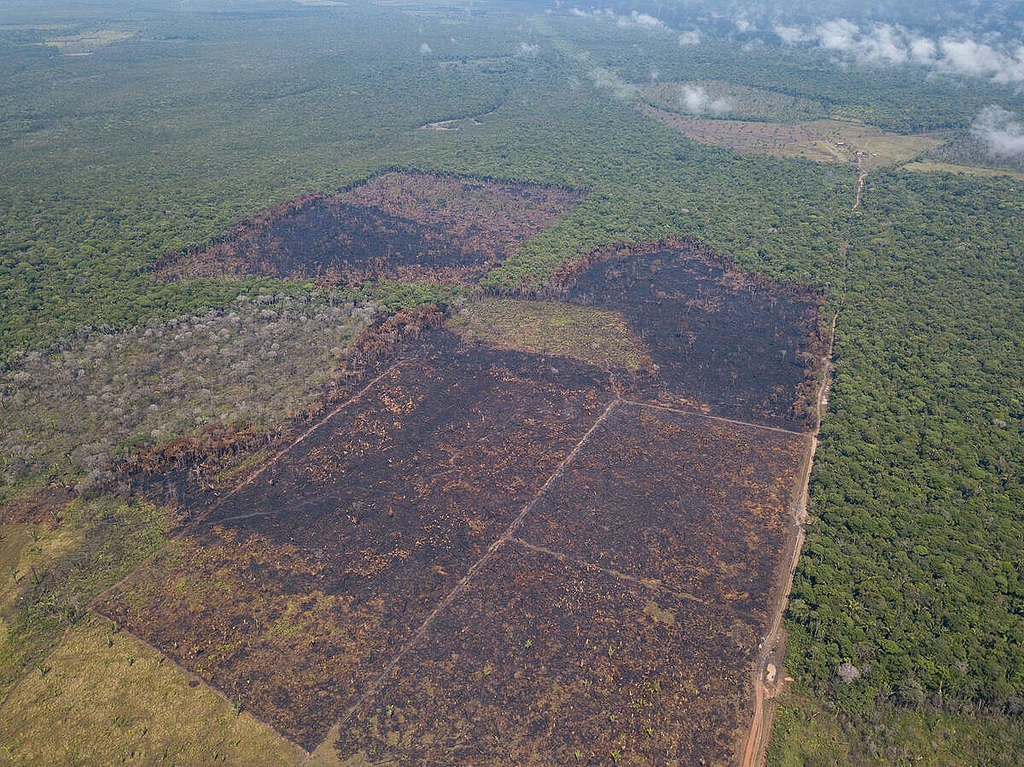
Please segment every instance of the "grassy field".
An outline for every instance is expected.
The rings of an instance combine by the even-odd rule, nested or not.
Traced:
[[[467,304],[450,322],[450,327],[464,337],[482,341],[501,348],[513,348],[537,353],[576,358],[602,367],[619,366],[635,370],[644,364],[646,357],[637,340],[632,337],[624,319],[618,313],[553,302],[495,298]]]
[[[59,647],[13,689],[0,710],[0,761],[13,765],[84,765],[111,764],[182,765],[235,764],[297,764],[304,753],[247,713],[237,709],[205,685],[199,684],[166,658],[98,616],[89,616],[68,632]]]
[[[0,654],[0,694],[6,692],[19,678],[35,669],[58,643],[65,630],[83,616],[92,598],[111,585],[163,543],[170,522],[165,510],[144,502],[102,497],[89,501],[77,500],[64,507],[54,509],[55,514],[43,520],[10,521],[0,526]]]
[[[1024,179],[1024,173],[1011,170],[962,165],[935,161],[927,159],[923,159],[905,164],[903,169],[908,171],[922,173],[941,173],[962,174],[970,176],[989,177],[1009,177],[1019,179]]]

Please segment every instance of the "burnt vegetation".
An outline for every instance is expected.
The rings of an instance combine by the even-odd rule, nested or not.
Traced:
[[[400,361],[366,396],[335,415],[248,486],[216,505],[207,518],[155,564],[142,570],[101,606],[101,610],[200,674],[304,746],[314,746],[337,717],[537,491],[611,397],[603,373],[585,366],[523,353],[470,348],[461,352],[454,336],[443,330],[424,340],[418,357]]]
[[[819,319],[822,296],[809,288],[738,271],[729,261],[693,240],[675,240],[664,242],[596,250],[556,276],[555,282],[568,301],[620,311],[648,349],[657,372],[644,393],[665,403],[678,403],[726,417],[800,430],[813,426],[813,393],[825,346]]]
[[[427,174],[392,172],[373,178],[338,195],[314,194],[301,196],[264,211],[238,225],[223,240],[205,248],[192,248],[181,253],[169,254],[157,264],[157,274],[165,279],[259,276],[308,279],[335,284],[356,284],[370,279],[391,278],[475,281],[518,249],[519,245],[582,198],[582,194],[568,189]]]
[[[354,376],[336,396],[291,431],[284,452],[189,494],[197,476],[208,476],[201,440],[184,441],[140,462],[140,487],[175,483],[175,498],[188,500],[192,513],[177,540],[98,603],[101,612],[144,638],[308,750],[317,747],[335,721],[343,720],[338,751],[435,763],[516,763],[528,752],[548,762],[656,759],[729,758],[742,723],[750,661],[767,621],[779,560],[792,532],[786,513],[805,437],[708,419],[701,410],[758,417],[771,410],[700,402],[705,393],[671,363],[679,347],[677,331],[658,321],[689,306],[701,333],[722,334],[736,343],[718,356],[711,340],[697,345],[689,359],[700,371],[731,365],[716,381],[739,402],[765,400],[764,381],[782,380],[774,401],[797,396],[810,369],[791,365],[746,383],[741,367],[771,344],[815,345],[799,335],[815,327],[816,297],[776,311],[768,282],[745,279],[675,243],[597,257],[565,280],[570,298],[590,302],[603,277],[612,286],[599,297],[645,333],[655,364],[640,372],[476,343],[434,326],[436,314],[406,315],[376,323],[348,353]],[[523,647],[555,658],[560,647],[572,648],[569,658],[544,661],[532,682],[521,676],[500,637],[521,634]],[[423,735],[435,716],[473,734],[474,751]],[[688,415],[622,398],[666,399],[695,409]],[[488,693],[467,697],[468,676],[486,669]],[[775,323],[748,348],[739,339],[765,316]],[[480,568],[468,591],[451,604],[447,598],[463,576]],[[685,738],[672,726],[683,721],[699,722]],[[426,689],[439,696],[430,706],[417,699]],[[468,666],[451,667],[455,655],[472,660]],[[379,711],[408,712],[384,722]],[[805,322],[784,332],[787,317]],[[389,665],[408,648],[403,664]]]

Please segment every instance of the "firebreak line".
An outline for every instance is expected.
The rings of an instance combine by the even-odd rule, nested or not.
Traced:
[[[622,399],[624,403],[647,409],[662,410],[683,415],[689,415],[727,423],[803,437],[811,436],[808,432],[797,431],[783,428],[712,415],[695,410],[685,410],[655,403],[649,403],[627,399]]]
[[[528,502],[500,536],[496,539],[432,611],[360,696],[332,726],[323,740],[310,753],[314,752],[329,738],[334,730],[344,725],[366,702],[392,673],[401,660],[426,633],[441,612],[451,604],[465,589],[473,577],[493,556],[501,546],[512,540],[514,533],[548,490],[563,474],[565,470],[594,433],[622,400],[616,396],[608,405],[570,452],[559,464],[532,499]]]
[[[253,482],[269,468],[274,465],[285,455],[323,426],[328,421],[349,406],[358,400],[383,378],[388,374],[399,367],[400,362],[395,362],[370,381],[366,385],[312,425],[297,438],[279,451],[229,492],[215,501],[203,516],[206,518],[221,505]]]

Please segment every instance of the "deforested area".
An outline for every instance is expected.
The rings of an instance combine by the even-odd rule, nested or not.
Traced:
[[[415,342],[423,346],[413,359],[399,360],[364,396],[330,418],[251,483],[212,505],[193,528],[99,604],[98,610],[139,635],[307,748],[317,745],[338,713],[349,704],[539,489],[611,399],[604,372],[584,365],[515,352],[460,347],[457,339],[445,330]]]
[[[306,195],[281,204],[237,225],[223,240],[206,249],[198,248],[167,256],[156,272],[165,279],[254,275],[318,280],[338,284],[357,284],[369,279],[392,278],[476,281],[513,252],[526,239],[577,202],[583,195],[573,190],[524,184],[499,183],[477,179],[393,172],[377,176],[338,195]]]
[[[779,283],[763,276],[736,271],[724,258],[694,241],[667,242],[603,249],[589,254],[556,278],[569,302],[621,312],[649,352],[657,372],[645,388],[650,396],[667,403],[675,402],[723,416],[800,430],[813,423],[813,397],[824,345],[820,314],[821,296],[807,286]]]
[[[0,9],[0,712],[0,763],[28,767],[44,764],[437,765],[808,767],[1017,767],[1024,749],[1024,630],[1020,509],[1024,507],[1024,241],[1022,11],[1012,3],[830,3],[609,0],[598,8],[544,0],[449,2],[5,0]]]

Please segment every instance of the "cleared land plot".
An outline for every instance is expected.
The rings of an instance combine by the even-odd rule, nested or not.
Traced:
[[[936,161],[928,159],[918,161],[909,163],[903,166],[903,170],[920,173],[945,173],[984,177],[1008,177],[1024,181],[1024,172],[1006,169],[963,165]]]
[[[645,386],[644,395],[666,402],[693,407],[721,416],[798,430],[812,426],[811,400],[823,346],[818,325],[819,295],[802,286],[781,284],[758,276],[739,272],[709,250],[689,241],[597,252],[588,257],[576,275],[565,276],[567,298],[572,302],[622,313],[658,367],[656,376]]]
[[[666,590],[701,601],[708,613],[745,615],[761,625],[767,623],[772,585],[784,560],[784,547],[792,526],[789,510],[801,463],[807,453],[809,438],[624,402],[601,424],[556,483],[545,494],[518,534],[527,542],[635,578],[653,580]]]
[[[605,374],[570,360],[465,346],[448,332],[436,332],[415,359],[405,359],[360,400],[334,416],[249,485],[214,509],[205,526],[174,543],[98,606],[101,611],[150,642],[305,747],[315,745],[338,716],[540,488],[610,401]]]
[[[476,574],[465,590],[438,616],[427,636],[400,661],[393,675],[340,729],[332,745],[342,763],[392,765],[670,765],[723,764],[730,760],[745,722],[745,693],[757,637],[749,622],[684,599],[512,543],[503,546]]]
[[[126,632],[114,632],[108,622],[91,615],[71,629],[55,652],[14,687],[0,709],[0,762],[11,765],[165,764],[170,765],[233,764],[298,764],[304,753],[247,713],[235,710],[230,703]]]
[[[793,123],[763,122],[705,118],[682,115],[646,105],[641,108],[642,113],[679,131],[694,140],[730,149],[743,154],[766,155],[788,158],[800,158],[818,162],[856,163],[858,152],[862,154],[862,165],[868,169],[908,161],[943,144],[949,134],[939,133],[905,135],[888,132],[870,125],[831,120],[821,120]]]
[[[568,209],[583,196],[573,190],[522,184],[516,185],[426,174],[390,173],[374,178],[339,195],[305,195],[262,212],[239,225],[221,241],[209,247],[169,255],[157,269],[163,279],[234,277],[250,275],[310,279],[349,284],[377,278],[436,279],[451,281],[475,281],[517,249],[527,239]]]

